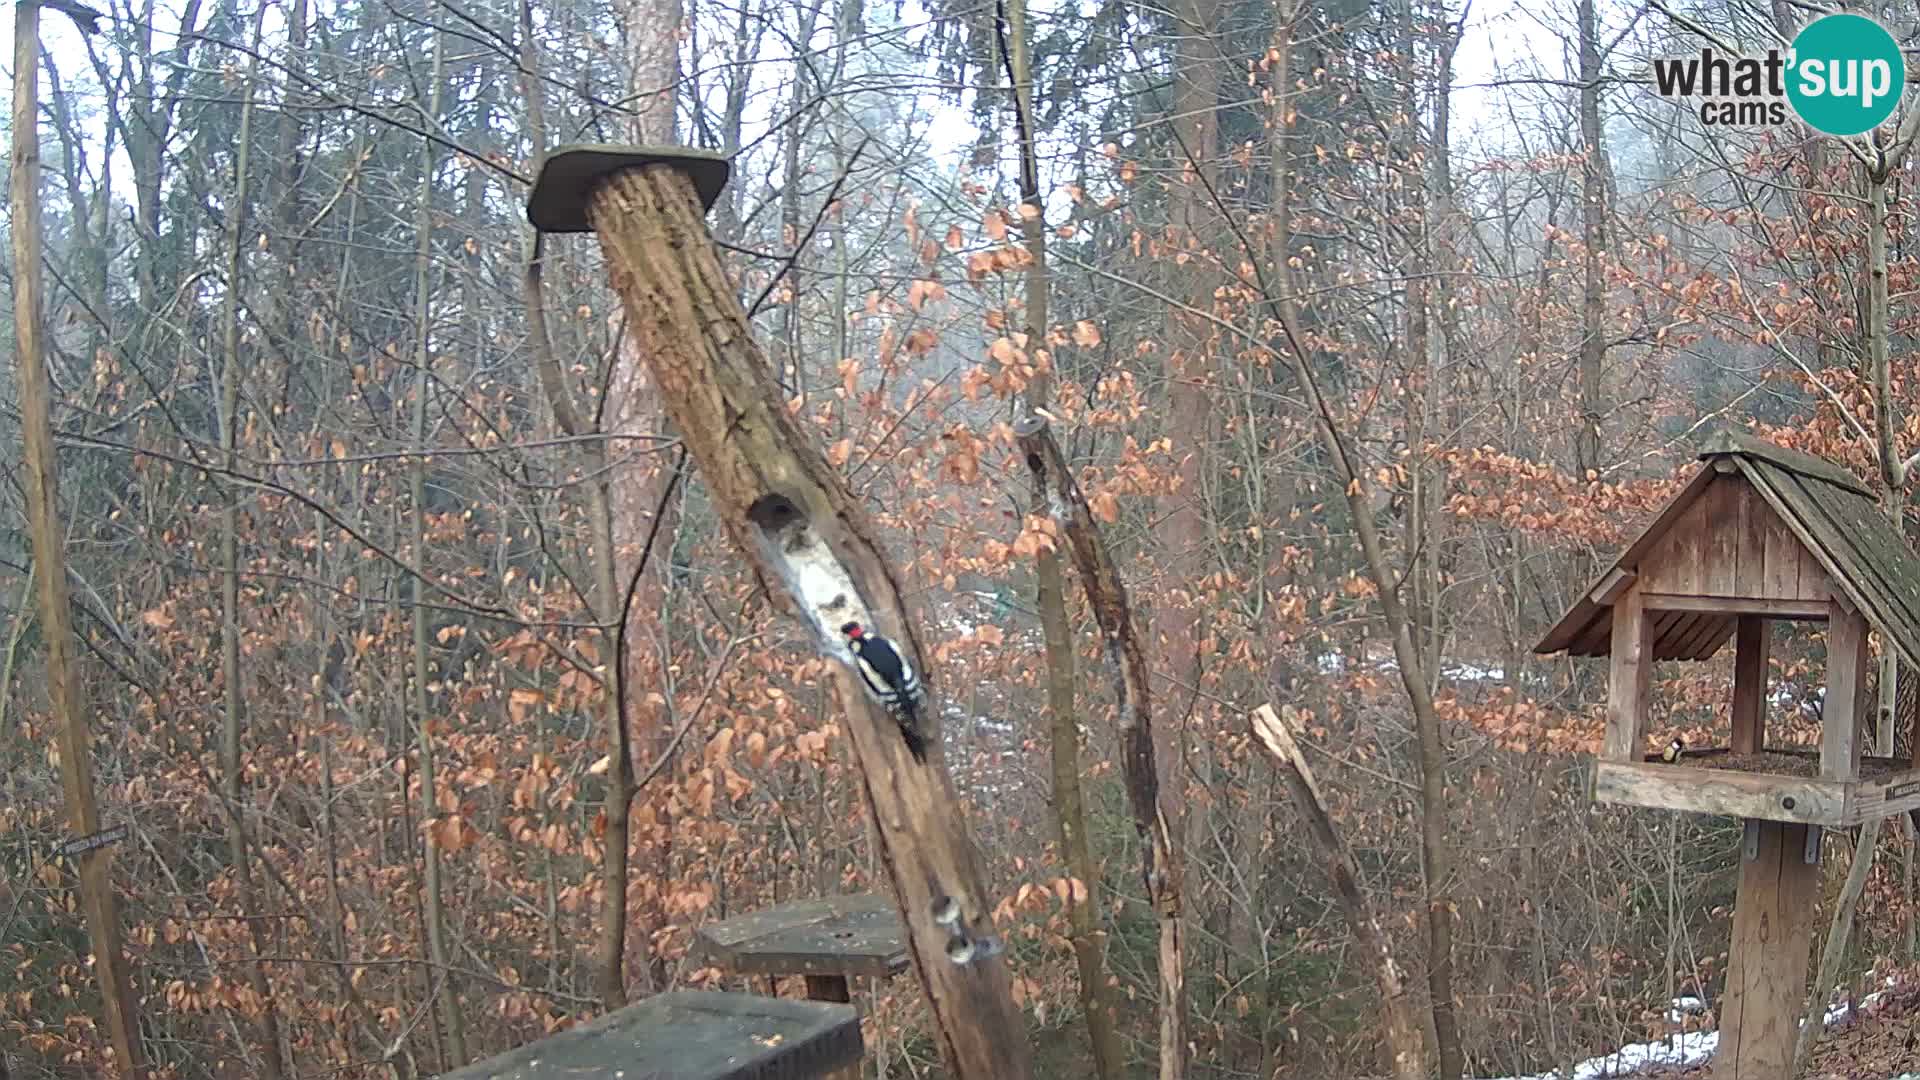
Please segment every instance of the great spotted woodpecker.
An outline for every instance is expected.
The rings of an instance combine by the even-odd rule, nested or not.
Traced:
[[[927,742],[917,729],[917,713],[923,689],[911,665],[886,638],[866,632],[858,622],[848,622],[840,628],[846,637],[858,671],[869,690],[895,717],[907,746],[917,761],[925,762]]]

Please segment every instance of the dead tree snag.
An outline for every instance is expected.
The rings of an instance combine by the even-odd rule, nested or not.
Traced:
[[[1042,414],[1033,413],[1015,423],[1013,431],[1038,486],[1047,493],[1045,506],[1064,534],[1091,609],[1102,634],[1121,719],[1123,772],[1136,827],[1142,841],[1144,883],[1159,922],[1160,1018],[1160,1076],[1162,1080],[1183,1075],[1185,1058],[1181,862],[1165,810],[1153,741],[1148,664],[1136,631],[1125,585],[1100,536],[1089,507]]]
[[[901,909],[910,956],[929,1004],[946,1067],[956,1078],[1023,1080],[1031,1076],[1030,1052],[1002,950],[994,936],[976,850],[965,827],[939,745],[935,714],[922,718],[933,749],[926,764],[915,762],[892,716],[866,693],[839,628],[852,620],[888,636],[918,671],[927,670],[914,625],[866,513],[793,418],[750,330],[747,314],[727,279],[703,218],[727,180],[726,160],[692,151],[593,147],[558,150],[546,158],[529,203],[529,219],[547,231],[596,231],[619,296],[666,411],[698,466],[727,534],[757,570],[777,606],[804,625],[818,652],[831,659],[879,843]]]

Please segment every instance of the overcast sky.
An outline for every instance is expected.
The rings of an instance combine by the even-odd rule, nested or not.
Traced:
[[[1571,0],[1473,0],[1467,29],[1455,59],[1455,137],[1467,157],[1473,157],[1466,144],[1480,142],[1475,129],[1496,131],[1508,121],[1504,110],[1488,113],[1501,90],[1486,85],[1505,76],[1564,77],[1562,33],[1571,14]],[[81,36],[64,14],[43,9],[41,16],[42,42],[64,72],[77,73],[88,66]],[[935,107],[935,128],[930,134],[933,145],[959,148],[971,141],[972,131],[961,110]],[[10,84],[12,69],[13,5],[1,5],[8,9],[0,28],[0,51]],[[156,33],[155,48],[169,47],[172,38]],[[163,0],[162,8],[170,10],[174,4]]]

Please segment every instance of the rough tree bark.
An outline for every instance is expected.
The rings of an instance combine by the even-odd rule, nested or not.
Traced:
[[[1182,1074],[1186,1063],[1183,1032],[1185,950],[1182,921],[1182,855],[1174,840],[1170,801],[1156,757],[1159,747],[1152,724],[1149,672],[1145,651],[1139,641],[1124,581],[1102,541],[1088,505],[1043,415],[1029,414],[1014,425],[1015,438],[1036,481],[1047,489],[1046,510],[1065,536],[1090,607],[1103,636],[1121,721],[1123,776],[1142,847],[1144,884],[1159,923],[1160,1024],[1161,1040],[1159,1067],[1161,1080],[1172,1080]]]
[[[714,510],[734,544],[749,557],[777,605],[800,622],[833,669],[885,864],[899,903],[914,968],[925,993],[946,1069],[960,1079],[1026,1080],[1032,1076],[1030,1050],[1011,993],[1004,946],[992,937],[991,910],[982,887],[978,855],[966,829],[940,747],[932,685],[920,723],[932,746],[925,764],[912,759],[893,717],[864,691],[838,627],[855,620],[888,636],[923,674],[925,657],[901,591],[866,513],[789,412],[705,226],[700,197],[688,172],[672,162],[629,166],[599,180],[587,202],[587,221],[595,230],[661,402],[706,482]]]
[[[45,353],[38,128],[39,6],[36,0],[23,0],[15,6],[10,198],[18,404],[21,416],[24,489],[33,560],[37,569],[39,616],[44,633],[48,694],[60,734],[58,747],[65,802],[71,829],[81,837],[101,829],[93,786],[88,704],[73,659],[75,632],[69,601],[64,533],[59,511],[56,449],[52,424],[52,390]],[[107,1031],[114,1050],[116,1069],[130,1080],[144,1080],[147,1071],[111,880],[111,845],[102,845],[79,855],[79,883]]]
[[[1106,939],[1098,895],[1102,874],[1091,850],[1082,785],[1074,648],[1059,554],[1043,547],[1036,558],[1037,598],[1045,646],[1053,804],[1068,874],[1086,888],[1073,891],[1068,902],[1069,936],[1078,969],[1080,1002],[1086,1019],[1096,1075],[1103,1080],[1118,1080],[1126,1063],[1116,1024],[1116,1014],[1105,962]],[[999,12],[1001,52],[1015,105],[1019,144],[1021,215],[1024,242],[1033,259],[1025,280],[1025,349],[1043,350],[1048,331],[1050,278],[1047,265],[1045,208],[1038,172],[1026,0],[1004,0]],[[1030,383],[1025,398],[1029,411],[1045,410],[1050,398],[1054,367],[1050,357]],[[1047,492],[1036,476],[1033,495],[1037,510],[1045,506]]]
[[[1339,833],[1310,768],[1285,720],[1268,705],[1262,705],[1250,716],[1250,728],[1256,740],[1278,768],[1333,881],[1342,912],[1373,973],[1384,1010],[1384,1035],[1393,1059],[1393,1075],[1399,1080],[1426,1080],[1428,1063],[1423,1029],[1407,987],[1404,971],[1393,957],[1388,938],[1361,889],[1358,868],[1349,845]]]

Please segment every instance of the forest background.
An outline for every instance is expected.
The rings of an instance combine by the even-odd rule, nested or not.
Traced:
[[[1016,1001],[1053,1048],[1047,1075],[1116,1077],[1155,1059],[1156,951],[1096,634],[1062,575],[1009,423],[1043,400],[1126,576],[1149,637],[1161,755],[1186,868],[1188,1054],[1194,1077],[1349,1076],[1384,1070],[1377,990],[1279,778],[1246,732],[1255,705],[1288,706],[1426,1020],[1443,1077],[1531,1072],[1671,1030],[1670,999],[1719,993],[1738,849],[1730,823],[1591,807],[1584,785],[1605,689],[1598,665],[1532,655],[1538,637],[1671,493],[1704,435],[1726,424],[1839,460],[1877,483],[1912,534],[1908,455],[1917,444],[1908,115],[1862,155],[1794,128],[1713,130],[1650,89],[1649,59],[1698,49],[1700,32],[1760,46],[1805,21],[1800,4],[1244,0],[894,3],[732,0],[113,0],[94,35],[47,11],[40,97],[47,309],[70,583],[103,821],[131,826],[113,862],[144,1047],[163,1076],[430,1076],[671,986],[729,985],[687,951],[698,924],[796,898],[884,888],[830,679],[722,541],[696,472],[686,477],[590,240],[531,236],[522,205],[542,150],[574,141],[684,143],[729,154],[734,178],[709,220],[795,412],[879,521],[922,624],[946,748],[1009,942]],[[71,866],[47,855],[67,831],[23,498],[13,365],[0,401],[0,1047],[15,1078],[94,1074],[110,1056]],[[1865,883],[1847,972],[1914,959],[1913,842],[1889,827]],[[938,1060],[912,980],[865,987],[869,1054],[885,1075],[924,1075]],[[1731,659],[1656,671],[1656,735],[1724,732]],[[1825,644],[1805,630],[1773,648],[1775,730],[1811,738]],[[1881,10],[1904,41],[1920,11]]]

